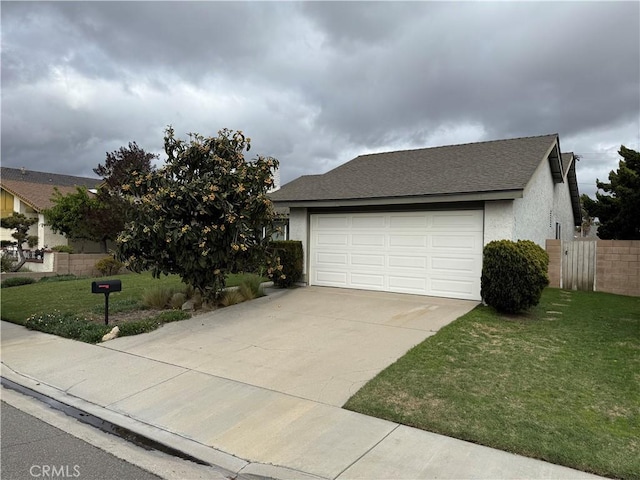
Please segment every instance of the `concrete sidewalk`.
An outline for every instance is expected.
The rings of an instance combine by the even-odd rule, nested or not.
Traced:
[[[349,479],[514,478],[598,478],[582,472],[419,430],[344,410],[338,407],[199,371],[186,367],[110,348],[106,345],[91,345],[29,330],[17,325],[1,322],[2,376],[26,387],[182,451],[204,461],[245,477]]]

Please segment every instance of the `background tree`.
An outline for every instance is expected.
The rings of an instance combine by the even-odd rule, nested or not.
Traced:
[[[250,140],[240,132],[220,131],[217,137],[206,138],[192,133],[188,142],[175,138],[173,128],[166,129],[164,145],[168,158],[164,167],[147,173],[132,172],[132,181],[122,187],[125,200],[135,207],[130,210],[133,216],[118,239],[118,255],[127,267],[137,272],[150,269],[156,278],[161,274],[178,274],[185,283],[199,290],[205,300],[213,301],[224,287],[228,273],[243,271],[265,263],[267,249],[273,227],[274,211],[266,192],[273,184],[272,171],[277,165],[277,160],[260,156],[251,161],[245,161],[244,152],[250,149]]]
[[[76,192],[63,195],[56,187],[52,198],[53,206],[43,212],[46,222],[54,232],[61,233],[71,239],[96,241],[101,243],[104,252],[106,252],[106,240],[112,235],[109,228],[108,215],[104,207],[97,198],[84,187],[77,187]]]
[[[125,200],[122,193],[122,185],[131,183],[131,176],[132,172],[141,173],[147,173],[153,170],[152,161],[159,157],[155,154],[149,153],[138,146],[136,142],[130,142],[127,146],[106,154],[105,164],[100,164],[93,171],[104,180],[96,194],[100,207],[99,213],[102,224],[101,229],[106,249],[106,240],[115,240],[124,227],[125,223],[130,219],[130,206]]]
[[[13,212],[11,216],[0,219],[0,225],[4,228],[15,230],[11,235],[15,240],[17,244],[18,262],[13,265],[12,271],[19,271],[26,261],[22,245],[32,236],[27,235],[30,227],[38,222],[38,218],[28,217],[21,213]]]
[[[602,182],[598,179],[596,183],[598,189],[602,189],[605,193],[596,192],[596,201],[585,195],[582,196],[582,203],[589,216],[599,218],[598,236],[603,239],[640,239],[640,153],[622,145],[618,153],[623,158],[619,162],[618,171],[611,171],[609,175],[609,183]]]

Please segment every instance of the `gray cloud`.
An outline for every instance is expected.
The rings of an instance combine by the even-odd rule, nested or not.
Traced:
[[[636,149],[640,141],[640,4],[628,2],[453,3],[426,2],[2,2],[2,164],[86,176],[110,152],[133,140],[150,151],[161,152],[163,129],[171,123],[180,135],[195,131],[211,136],[224,127],[242,130],[254,139],[252,152],[275,156],[281,161],[282,178],[285,182],[302,174],[321,173],[361,153],[559,132],[563,149],[584,154],[578,169],[581,190],[592,194],[597,176],[603,180],[617,163],[616,151],[621,143]]]

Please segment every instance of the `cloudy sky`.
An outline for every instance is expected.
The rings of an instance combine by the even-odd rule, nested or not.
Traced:
[[[303,174],[323,173],[360,154],[553,133],[559,133],[562,151],[573,151],[583,157],[577,169],[581,192],[594,194],[596,177],[605,181],[610,170],[617,168],[619,145],[640,148],[640,2],[353,2],[1,2],[2,165],[93,177],[92,169],[105,160],[105,154],[133,141],[148,151],[162,153],[164,128],[170,124],[183,139],[189,131],[212,136],[221,128],[239,129],[252,138],[252,152],[279,158],[283,184]]]

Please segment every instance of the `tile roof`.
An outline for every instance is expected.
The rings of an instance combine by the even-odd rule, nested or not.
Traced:
[[[76,192],[76,186],[83,186],[89,189],[95,188],[100,184],[102,180],[98,178],[81,177],[19,169],[7,167],[0,167],[0,186],[7,191],[21,199],[39,212],[52,206],[51,199],[54,193],[54,188],[57,188],[63,195]]]
[[[270,195],[274,202],[363,199],[445,195],[518,190],[524,188],[543,159],[558,142],[558,134],[548,135],[392,152],[362,155],[324,174],[303,176],[289,183]]]

